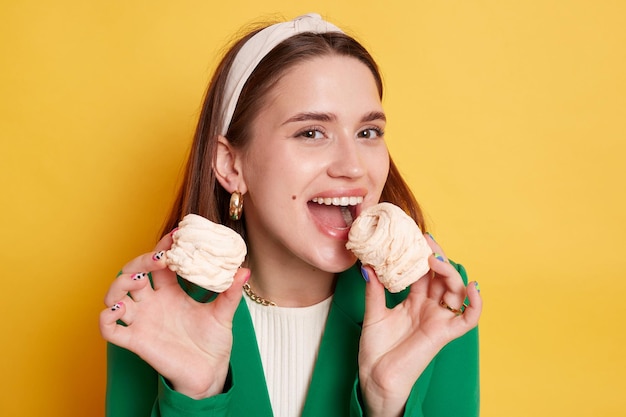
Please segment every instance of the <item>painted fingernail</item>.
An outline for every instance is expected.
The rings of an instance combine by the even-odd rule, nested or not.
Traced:
[[[360,269],[362,276],[366,282],[369,282],[369,275],[366,269],[362,266],[361,265]]]
[[[443,256],[437,253],[435,253],[433,254],[436,259],[440,261],[444,262],[445,260]]]
[[[432,234],[429,232],[427,232],[427,234],[436,244],[436,241]]]
[[[123,303],[124,302],[120,302],[115,304],[111,307],[111,311],[116,311],[120,309],[122,307]]]
[[[162,259],[164,257],[165,253],[165,251],[159,251],[155,253],[152,258],[154,261],[158,261]]]
[[[480,288],[478,282],[475,282],[474,284],[477,291],[480,293]]]
[[[145,278],[147,275],[147,273],[143,272],[139,272],[141,273],[138,273],[131,275],[131,279],[134,280],[139,280]]]

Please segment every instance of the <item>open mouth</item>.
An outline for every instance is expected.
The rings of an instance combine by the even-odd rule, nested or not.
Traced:
[[[331,229],[342,230],[348,230],[357,214],[357,206],[363,202],[363,197],[350,196],[350,197],[345,196],[343,197],[316,197],[307,203],[311,213],[321,225]]]

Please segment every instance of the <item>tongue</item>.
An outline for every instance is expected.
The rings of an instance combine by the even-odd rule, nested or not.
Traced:
[[[351,213],[349,209],[346,207],[342,206],[340,210],[343,218],[346,224],[346,226],[351,227],[353,222],[353,218]]]
[[[312,202],[309,202],[308,206],[311,213],[320,223],[328,227],[342,229],[350,226],[352,222],[352,216],[349,210],[345,207],[331,206],[324,205]]]

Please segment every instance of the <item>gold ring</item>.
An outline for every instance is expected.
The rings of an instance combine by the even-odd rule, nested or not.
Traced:
[[[453,308],[450,306],[442,299],[439,303],[441,306],[447,309],[453,313],[457,316],[462,315],[467,307],[469,306],[465,303],[462,304],[461,308],[457,309]]]

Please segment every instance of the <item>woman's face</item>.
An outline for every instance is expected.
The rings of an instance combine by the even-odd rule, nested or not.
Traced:
[[[389,169],[389,156],[383,137],[385,117],[373,75],[365,65],[354,58],[334,55],[317,58],[300,64],[289,70],[273,88],[252,125],[252,136],[242,155],[242,171],[245,184],[245,215],[251,255],[277,260],[282,265],[304,263],[327,272],[340,272],[351,266],[356,259],[345,247],[349,230],[350,219],[356,217],[362,209],[378,203]]]

